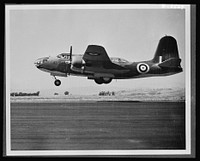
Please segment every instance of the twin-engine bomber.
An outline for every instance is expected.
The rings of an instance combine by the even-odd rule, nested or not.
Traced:
[[[103,46],[95,45],[88,45],[87,49],[83,55],[78,55],[72,54],[72,46],[70,46],[70,53],[62,53],[54,57],[45,57],[37,59],[34,64],[39,69],[43,71],[48,72],[56,79],[54,83],[57,87],[61,84],[60,80],[55,77],[60,76],[66,77],[70,75],[79,76],[84,76],[89,79],[93,80],[98,84],[106,84],[110,83],[114,79],[124,79],[137,78],[157,76],[165,76],[174,74],[182,72],[183,70],[180,64],[181,60],[179,57],[178,49],[176,39],[171,36],[164,36],[159,42],[155,53],[153,59],[145,61],[134,62],[130,62],[126,60],[121,58],[111,57],[109,58],[107,53]]]

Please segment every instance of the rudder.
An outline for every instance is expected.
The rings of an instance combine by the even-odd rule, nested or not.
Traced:
[[[157,48],[153,59],[151,60],[155,63],[162,63],[162,62],[172,58],[175,59],[180,59],[179,56],[178,50],[177,43],[175,38],[171,36],[166,36],[160,39],[160,40]]]

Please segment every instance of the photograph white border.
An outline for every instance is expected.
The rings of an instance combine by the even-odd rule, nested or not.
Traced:
[[[94,156],[101,155],[112,155],[116,156],[121,155],[145,155],[182,155],[191,154],[191,44],[191,38],[190,5],[176,5],[162,4],[158,5],[144,4],[116,4],[108,5],[106,4],[96,5],[91,5],[5,5],[5,16],[6,24],[5,22],[6,32],[6,36],[5,40],[6,44],[6,55],[5,53],[6,63],[6,156],[59,156],[57,155],[66,156],[79,156],[90,155]],[[32,150],[34,151],[28,150],[11,150],[11,136],[10,105],[10,38],[10,23],[9,25],[10,11],[13,10],[28,10],[43,9],[41,10],[48,9],[169,9],[185,9],[185,45],[186,43],[185,52],[185,58],[186,62],[185,67],[186,72],[185,77],[186,82],[185,87],[185,97],[186,95],[185,104],[186,102],[185,111],[186,147],[186,150],[36,150]]]

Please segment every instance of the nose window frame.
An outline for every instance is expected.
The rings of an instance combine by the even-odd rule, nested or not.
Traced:
[[[41,62],[43,63],[47,62],[47,59],[45,59]]]

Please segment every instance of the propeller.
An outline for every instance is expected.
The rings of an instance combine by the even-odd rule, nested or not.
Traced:
[[[70,65],[72,61],[72,46],[70,46],[70,57],[69,61],[70,59]]]
[[[70,53],[69,57],[69,61],[66,61],[67,67],[69,70],[67,72],[68,75],[70,75],[70,70],[72,63],[72,46],[70,46],[70,51],[69,55]]]
[[[69,59],[70,69],[77,72],[83,72],[85,64],[85,61],[84,63],[82,57],[74,55],[73,60],[72,59],[72,46],[70,46],[70,55]],[[70,70],[68,74],[70,75]]]

